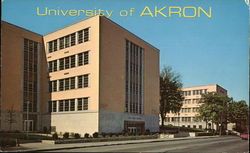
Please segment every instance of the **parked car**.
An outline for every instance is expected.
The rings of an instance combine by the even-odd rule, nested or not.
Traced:
[[[241,139],[244,140],[248,140],[249,136],[249,133],[241,133],[240,136]]]

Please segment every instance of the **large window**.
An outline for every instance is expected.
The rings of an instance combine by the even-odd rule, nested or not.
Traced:
[[[142,114],[143,112],[143,107],[144,101],[143,97],[144,90],[143,92],[144,86],[144,71],[143,73],[144,65],[144,49],[141,47],[127,40],[126,41],[126,47],[125,45],[126,51],[126,59],[125,63],[126,63],[125,67],[126,71],[125,92],[126,90],[125,101],[125,112],[135,113]]]
[[[37,112],[37,104],[38,98],[37,100],[38,94],[38,73],[37,69],[39,65],[38,66],[39,47],[39,43],[32,40],[31,40],[24,38],[23,41],[23,67],[23,88],[23,111],[36,112]],[[51,61],[49,64],[48,62],[49,67],[49,71],[52,71],[53,64]],[[53,50],[53,43],[49,43],[49,51],[52,50]],[[50,87],[51,89],[51,84]]]

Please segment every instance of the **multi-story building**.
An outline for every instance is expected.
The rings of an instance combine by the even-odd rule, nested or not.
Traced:
[[[51,128],[52,131],[61,132],[93,133],[96,132],[121,132],[124,130],[135,132],[143,131],[147,129],[151,131],[158,131],[159,127],[159,120],[158,116],[159,104],[159,50],[107,18],[102,16],[95,16],[90,18],[76,23],[50,33],[44,36],[38,35],[39,40],[25,36],[20,36],[20,45],[14,45],[10,46],[10,50],[15,54],[16,52],[25,53],[26,48],[31,50],[35,48],[37,41],[40,55],[34,60],[30,61],[21,55],[15,57],[23,60],[18,60],[14,63],[11,63],[10,57],[15,56],[5,51],[7,58],[2,54],[2,60],[9,60],[9,63],[19,66],[20,71],[17,75],[13,75],[13,79],[23,80],[25,75],[25,67],[22,67],[22,62],[27,60],[28,66],[27,71],[29,71],[29,66],[36,61],[40,61],[41,68],[38,68],[38,74],[33,72],[26,77],[32,79],[28,85],[21,84],[18,90],[11,86],[8,89],[15,93],[11,93],[11,96],[20,93],[36,96],[41,99],[33,103],[40,106],[35,111],[41,114],[41,124],[37,125],[33,123],[33,130],[39,130],[35,126]],[[6,67],[6,71],[2,71],[2,83],[4,77],[8,80],[8,73],[15,71],[15,67]],[[31,100],[13,96],[11,97],[19,99],[20,107],[28,102],[31,103]],[[3,92],[8,83],[6,81],[6,85],[2,85],[2,97],[10,97],[10,92]],[[11,101],[2,98],[2,105]],[[12,104],[16,105],[19,100],[15,100]],[[3,48],[8,46],[8,39],[6,39],[6,44]],[[22,110],[24,113],[28,110],[24,108]],[[43,72],[45,66],[48,71]],[[35,109],[33,105],[29,110]],[[31,71],[35,71],[33,65]],[[37,83],[36,89],[29,86],[34,87]],[[8,36],[7,31],[4,35]],[[20,123],[20,129],[23,124]],[[34,46],[26,46],[26,44]],[[15,46],[15,50],[11,48]],[[2,67],[6,66],[3,63]],[[21,33],[16,32],[17,35]]]
[[[191,87],[182,88],[184,98],[183,105],[179,113],[168,113],[165,122],[166,125],[169,124],[176,126],[188,127],[193,128],[205,129],[206,127],[206,122],[197,120],[196,121],[195,117],[198,113],[198,109],[201,104],[199,102],[201,98],[201,94],[205,94],[209,92],[213,92],[224,95],[227,95],[227,90],[216,84],[212,85],[208,85]],[[210,129],[215,129],[215,125],[213,125],[210,123],[208,123],[207,128]]]
[[[1,78],[0,117],[0,129],[5,131],[10,130],[27,130],[27,129],[36,131],[41,130],[42,123],[41,116],[43,112],[46,113],[46,106],[44,102],[47,101],[46,92],[47,80],[47,70],[45,58],[45,53],[43,47],[43,36],[38,34],[16,26],[3,21],[1,23]]]

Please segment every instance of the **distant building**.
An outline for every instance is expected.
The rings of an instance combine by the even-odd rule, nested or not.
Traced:
[[[7,111],[13,106],[19,112],[16,116],[17,123],[13,123],[13,130],[17,130],[26,131],[25,123],[29,122],[29,131],[38,131],[46,127],[52,131],[61,132],[89,133],[100,132],[121,132],[125,130],[133,132],[141,132],[146,130],[155,131],[159,131],[159,50],[107,18],[102,16],[95,16],[60,29],[43,36],[4,22],[2,22],[3,32],[2,36],[1,69],[1,106],[2,114],[1,118],[2,122],[1,130],[8,130],[8,124],[3,120],[6,120]],[[30,113],[27,121],[27,110]],[[31,106],[27,109],[27,102]]]
[[[214,85],[209,85],[190,87],[183,88],[181,89],[183,92],[184,98],[183,105],[179,113],[176,114],[172,113],[167,114],[167,116],[165,122],[166,125],[170,124],[176,126],[188,127],[193,128],[205,129],[206,127],[206,122],[202,121],[197,121],[196,122],[195,117],[198,113],[198,109],[201,104],[197,102],[199,102],[201,98],[201,94],[205,94],[209,92],[215,92],[219,94],[226,95],[227,95],[227,90],[216,84]],[[212,125],[212,123],[208,123],[208,129],[214,129],[217,127],[214,125]]]

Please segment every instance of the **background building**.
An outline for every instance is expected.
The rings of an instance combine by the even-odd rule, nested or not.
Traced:
[[[202,121],[197,121],[196,122],[195,117],[198,113],[198,109],[201,104],[197,102],[199,102],[201,98],[201,94],[205,94],[209,92],[215,92],[219,94],[226,95],[227,95],[227,90],[226,90],[218,85],[217,84],[213,85],[208,85],[192,87],[182,88],[184,98],[183,105],[179,113],[176,114],[172,113],[167,114],[167,119],[166,117],[165,123],[166,125],[169,124],[176,126],[181,126],[185,127],[196,128],[205,129],[206,127],[206,122]],[[208,129],[215,129],[215,125],[213,125],[210,123],[208,123]]]
[[[47,80],[47,68],[45,59],[45,55],[43,47],[43,40],[41,35],[35,33],[16,26],[2,21],[1,24],[1,81],[0,114],[0,130],[8,131],[9,130],[17,130],[24,131],[22,130],[36,131],[41,130],[42,124],[41,115],[46,112],[46,106],[44,102],[47,101]]]
[[[92,133],[97,132],[121,132],[124,130],[135,132],[139,132],[148,129],[151,131],[159,131],[159,120],[158,116],[159,104],[159,50],[105,17],[99,16],[95,16],[50,33],[44,36],[45,47],[48,64],[50,84],[51,99],[48,103],[48,108],[52,115],[43,116],[45,121],[51,119],[51,122],[47,122],[47,127],[51,126],[53,131],[62,132]]]

